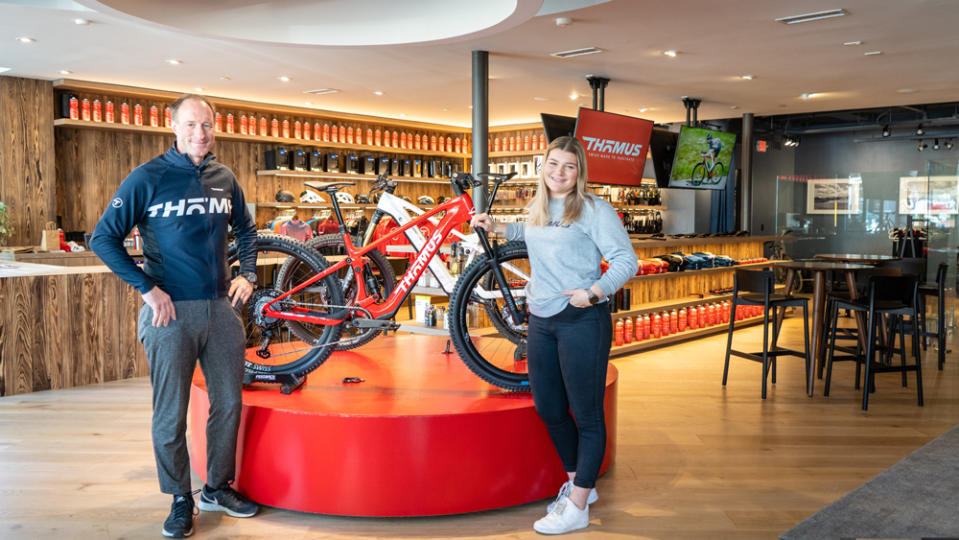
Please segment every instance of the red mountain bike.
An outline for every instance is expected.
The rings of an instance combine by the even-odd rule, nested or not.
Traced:
[[[242,314],[247,336],[245,383],[268,382],[281,384],[282,391],[287,394],[302,383],[306,375],[324,362],[336,348],[345,348],[341,337],[346,329],[348,346],[355,346],[356,335],[368,336],[399,328],[393,319],[446,239],[474,215],[473,201],[467,191],[480,183],[469,174],[459,174],[450,179],[456,197],[412,219],[379,240],[357,248],[347,231],[335,193],[352,182],[308,183],[311,188],[329,194],[342,238],[344,255],[325,256],[301,242],[280,235],[260,233],[258,239],[257,285]],[[526,321],[525,287],[530,271],[524,242],[492,243],[484,231],[477,231],[482,251],[457,279],[450,298],[449,321],[451,340],[464,363],[481,378],[506,390],[529,390],[525,359]],[[403,275],[396,282],[379,249],[439,215],[443,215]],[[499,185],[513,175],[488,175],[493,184],[488,202],[491,206]],[[392,183],[381,175],[374,186],[384,190]],[[478,319],[488,317],[491,327],[481,328]],[[233,247],[230,260],[236,274],[236,253]],[[378,208],[373,217],[373,227],[383,214]],[[349,298],[344,296],[344,288],[349,288]]]

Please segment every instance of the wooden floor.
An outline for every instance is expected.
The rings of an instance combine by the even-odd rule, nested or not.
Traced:
[[[599,501],[591,507],[591,527],[568,538],[771,539],[888,467],[957,423],[959,416],[959,358],[950,354],[943,372],[936,371],[934,350],[929,350],[924,364],[925,408],[917,407],[913,375],[906,390],[899,385],[898,374],[881,374],[867,414],[860,411],[860,395],[852,389],[853,365],[839,364],[830,398],[823,398],[820,379],[813,399],[805,396],[801,360],[783,359],[777,384],[764,402],[760,398],[760,365],[733,358],[728,387],[720,386],[725,334],[614,360],[620,374],[617,462],[598,483]],[[171,500],[158,492],[150,439],[150,388],[145,378],[93,386],[0,398],[0,539],[119,539],[158,538]],[[346,539],[389,538],[536,538],[531,523],[544,514],[545,501],[518,507],[467,515],[432,518],[384,519],[330,517],[267,508],[256,518],[242,520],[201,512],[195,538],[323,538]],[[737,347],[753,349],[761,345],[761,326],[737,332]],[[799,345],[795,319],[787,322],[783,344]],[[480,484],[462,489],[485,489]]]

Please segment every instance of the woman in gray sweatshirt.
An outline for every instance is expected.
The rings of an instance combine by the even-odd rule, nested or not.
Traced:
[[[605,451],[606,434],[603,404],[606,374],[612,335],[612,327],[607,298],[618,290],[637,271],[637,258],[619,216],[609,203],[586,191],[587,174],[584,147],[574,137],[558,137],[546,150],[537,190],[528,207],[529,223],[498,223],[487,214],[477,214],[471,221],[472,226],[505,235],[509,240],[525,240],[531,267],[531,276],[526,292],[530,314],[527,358],[530,383],[536,410],[544,422],[569,478],[561,487],[556,499],[547,509],[547,515],[534,523],[534,529],[544,534],[560,534],[589,526],[589,505],[598,499],[594,486]],[[608,270],[601,274],[600,263],[603,258],[610,264]]]

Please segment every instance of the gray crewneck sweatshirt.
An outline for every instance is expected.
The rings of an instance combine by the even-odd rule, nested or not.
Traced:
[[[550,223],[543,227],[532,226],[522,223],[508,223],[505,236],[510,240],[525,240],[531,267],[531,279],[526,288],[529,312],[539,317],[550,317],[562,311],[569,303],[570,296],[562,295],[563,291],[588,288],[596,283],[606,295],[611,295],[637,273],[637,258],[627,234],[617,213],[609,203],[587,193],[587,201],[578,220],[568,226],[559,226],[564,210],[564,199],[550,199],[549,207],[551,218]],[[610,265],[607,271],[601,275],[600,263],[604,258]]]

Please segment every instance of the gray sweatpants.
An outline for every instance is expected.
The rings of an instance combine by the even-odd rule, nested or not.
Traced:
[[[161,492],[171,494],[191,492],[191,480],[185,430],[192,377],[198,358],[205,378],[210,404],[206,434],[207,446],[207,484],[216,488],[234,479],[237,436],[240,417],[244,354],[244,334],[242,323],[226,297],[212,300],[174,301],[176,317],[167,327],[152,327],[153,310],[145,303],[141,309],[138,322],[138,338],[144,346],[149,364],[153,396],[152,436]]]

